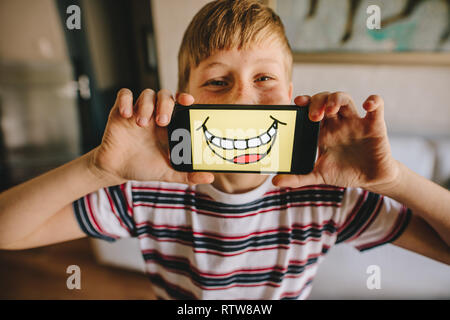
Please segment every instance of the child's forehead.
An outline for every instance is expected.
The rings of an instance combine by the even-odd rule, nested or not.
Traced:
[[[282,47],[271,44],[256,44],[245,48],[217,49],[211,54],[200,61],[198,66],[202,69],[208,69],[218,67],[225,67],[238,62],[257,65],[258,64],[284,64],[286,57],[286,55]]]

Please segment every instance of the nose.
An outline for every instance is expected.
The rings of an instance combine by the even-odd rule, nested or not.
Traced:
[[[258,104],[258,98],[256,90],[253,88],[252,83],[244,82],[246,81],[238,80],[240,81],[236,81],[230,93],[230,100],[232,100],[228,103],[237,104]]]

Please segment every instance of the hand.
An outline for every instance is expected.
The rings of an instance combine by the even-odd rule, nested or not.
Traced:
[[[121,89],[118,93],[116,101],[110,113],[101,145],[94,150],[91,163],[96,172],[109,177],[113,184],[119,184],[129,180],[178,182],[190,184],[211,183],[214,175],[205,172],[187,173],[175,171],[170,165],[167,132],[166,126],[170,121],[175,102],[174,98],[168,90],[162,90],[157,93],[150,89],[144,90],[137,100],[133,109],[133,96],[131,91],[127,89]],[[193,96],[186,94],[180,94],[177,101],[183,105],[191,105],[194,101]]]
[[[295,100],[296,105],[305,106],[310,103],[309,116],[312,121],[318,121],[322,120],[319,137],[319,154],[313,171],[306,175],[277,175],[273,180],[274,185],[296,187],[315,184],[325,184],[346,187],[360,187],[375,192],[381,192],[386,188],[390,188],[395,182],[398,176],[399,169],[396,161],[392,158],[384,118],[384,103],[382,97],[375,95],[370,95],[363,104],[366,114],[364,118],[359,117],[356,107],[352,99],[348,94],[340,92],[332,93],[325,92],[312,96],[298,96]]]

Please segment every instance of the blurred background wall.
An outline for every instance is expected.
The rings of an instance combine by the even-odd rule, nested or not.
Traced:
[[[69,161],[81,154],[90,150],[100,143],[107,117],[120,87],[127,87],[136,93],[146,87],[159,87],[149,0],[118,1],[113,4],[106,0],[87,1],[83,0],[0,0],[0,190],[21,182]],[[71,5],[77,5],[81,10],[81,29],[67,29],[66,21],[70,14],[65,10]]]
[[[76,96],[71,89],[73,79],[72,68],[65,43],[64,35],[55,5],[52,0],[32,1],[17,1],[1,0],[0,5],[0,119],[2,139],[2,183],[5,187],[8,181],[23,181],[29,177],[60,163],[64,163],[79,153],[79,129]]]

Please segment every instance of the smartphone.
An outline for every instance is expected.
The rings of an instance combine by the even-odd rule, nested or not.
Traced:
[[[312,171],[316,158],[319,129],[319,122],[313,122],[309,120],[308,113],[309,107],[302,107],[291,105],[258,105],[196,104],[189,106],[184,106],[176,104],[168,128],[168,135],[170,154],[170,163],[175,170],[187,172],[199,171],[220,172],[306,174]]]

